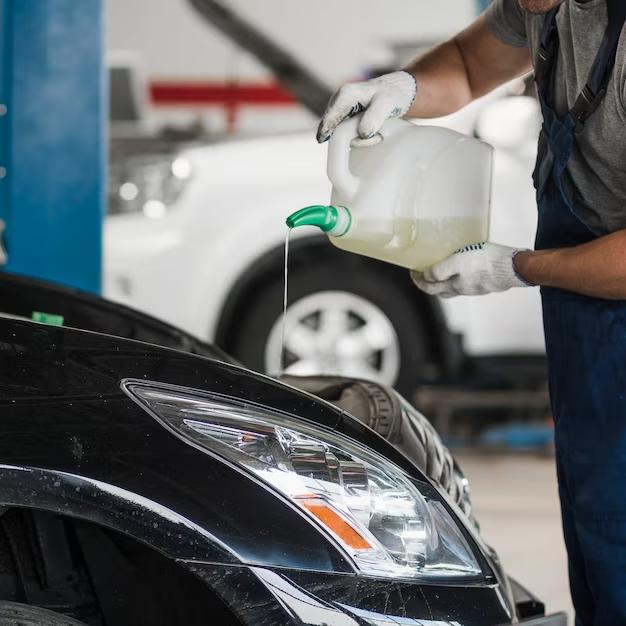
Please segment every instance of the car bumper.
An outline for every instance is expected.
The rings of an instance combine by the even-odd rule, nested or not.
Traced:
[[[520,621],[520,626],[567,626],[567,615],[563,613],[559,613],[548,616],[539,617],[527,620]]]
[[[357,576],[350,574],[333,574],[249,566],[228,566],[194,562],[184,564],[197,576],[206,582],[231,610],[240,623],[251,626],[294,626],[298,624],[349,626],[449,626],[511,625],[515,606],[504,606],[502,589],[499,585],[455,586],[423,585]],[[546,617],[538,611],[521,623],[527,626],[565,626],[566,622],[559,616]]]
[[[517,614],[520,620],[520,624],[526,626],[567,626],[567,617],[565,613],[559,613],[545,616],[545,605],[517,581],[512,578],[508,578],[509,584],[512,594]]]

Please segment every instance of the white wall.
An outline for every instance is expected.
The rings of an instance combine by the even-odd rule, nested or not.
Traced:
[[[330,86],[357,77],[367,68],[390,60],[390,43],[441,40],[471,21],[475,11],[474,0],[297,0],[230,0],[230,6],[294,54]],[[107,0],[109,50],[131,50],[139,54],[148,79],[263,81],[273,79],[258,61],[240,50],[202,20],[185,0]],[[267,130],[312,124],[312,118],[293,107],[269,110],[255,107],[243,112],[238,128]],[[183,119],[189,116],[190,107],[170,108],[156,111],[158,118]],[[208,119],[213,125],[222,123],[221,111],[213,110]],[[200,108],[203,115],[207,112],[204,106]]]

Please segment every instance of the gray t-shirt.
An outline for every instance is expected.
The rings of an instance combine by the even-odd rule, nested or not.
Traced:
[[[576,207],[577,214],[593,230],[600,235],[626,228],[626,26],[620,40],[615,67],[603,102],[586,123],[584,130],[579,134],[565,176],[565,188]],[[560,116],[571,108],[586,82],[590,69],[600,45],[607,23],[606,0],[564,0],[557,17],[560,46],[556,69],[554,103]],[[516,0],[495,0],[486,12],[487,23],[494,34],[504,43],[519,47],[529,47],[534,64],[539,47],[544,16],[527,13],[521,10]]]

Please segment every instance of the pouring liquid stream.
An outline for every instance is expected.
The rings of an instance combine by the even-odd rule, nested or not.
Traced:
[[[278,374],[279,377],[283,375],[286,367],[285,358],[285,344],[286,328],[287,314],[288,292],[288,266],[289,244],[289,240],[291,232],[291,228],[288,228],[286,234],[285,241],[284,264],[284,281],[283,304],[283,310],[281,334],[281,346],[280,350]]]

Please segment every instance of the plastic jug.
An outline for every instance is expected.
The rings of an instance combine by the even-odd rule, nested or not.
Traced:
[[[331,206],[311,206],[292,214],[287,221],[287,226],[316,225],[327,233],[332,243],[339,248],[385,261],[411,269],[421,270],[443,259],[464,246],[488,239],[493,150],[488,144],[445,128],[428,126],[418,126],[404,120],[389,119],[383,127],[375,145],[359,145],[352,142],[357,135],[358,116],[341,123],[330,141],[328,156],[328,175],[333,185]]]

